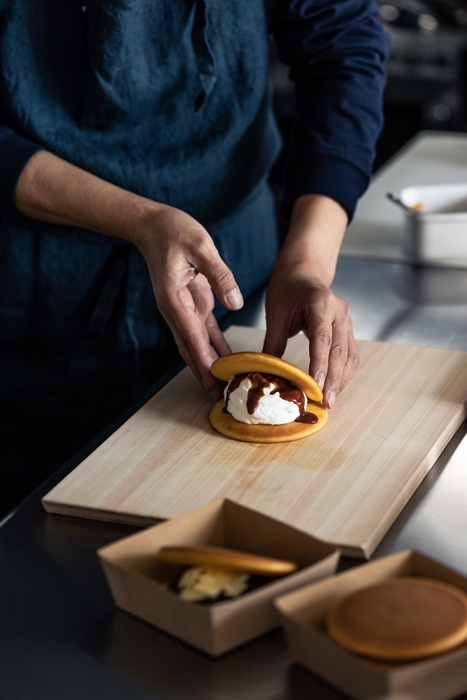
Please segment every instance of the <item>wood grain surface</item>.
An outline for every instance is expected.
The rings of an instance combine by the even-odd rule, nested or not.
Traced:
[[[47,511],[105,520],[146,525],[160,518],[171,518],[214,499],[224,496],[284,521],[342,549],[349,556],[366,557],[370,555],[464,419],[467,394],[467,352],[364,341],[359,341],[361,364],[347,389],[341,394],[324,430],[302,441],[268,445],[236,442],[216,433],[207,421],[211,400],[186,368],[42,499]],[[260,350],[265,331],[233,326],[226,334],[233,350]],[[307,370],[308,363],[307,339],[301,334],[290,340],[284,358]]]

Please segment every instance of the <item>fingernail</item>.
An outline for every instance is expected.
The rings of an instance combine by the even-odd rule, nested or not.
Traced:
[[[327,400],[328,402],[329,408],[333,408],[335,403],[336,397],[336,395],[334,391],[330,391],[327,396]]]
[[[234,309],[238,309],[242,308],[243,304],[243,298],[238,288],[235,288],[227,294],[225,298],[227,303],[230,308]]]
[[[325,376],[323,372],[321,371],[319,371],[316,376],[315,380],[319,386],[321,390],[323,389],[325,381]]]

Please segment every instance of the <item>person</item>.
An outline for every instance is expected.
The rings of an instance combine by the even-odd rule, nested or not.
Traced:
[[[2,0],[0,4],[2,69],[0,99],[0,311],[2,480],[18,500],[116,415],[137,399],[182,356],[208,391],[219,392],[209,369],[214,358],[230,351],[219,324],[267,284],[265,352],[282,356],[288,338],[303,329],[310,340],[310,372],[324,390],[324,405],[331,409],[359,362],[348,304],[331,290],[339,248],[350,217],[369,180],[377,137],[382,127],[382,99],[387,42],[374,0],[177,0],[85,0],[56,3],[51,0]],[[267,179],[281,145],[272,114],[268,73],[271,32],[296,86],[296,120],[284,181],[281,215],[291,223],[279,253],[275,203]]]

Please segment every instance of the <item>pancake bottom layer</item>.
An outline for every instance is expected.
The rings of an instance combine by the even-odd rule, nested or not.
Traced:
[[[327,410],[321,405],[312,401],[308,401],[307,412],[317,415],[318,421],[313,424],[296,421],[281,425],[253,425],[242,423],[234,419],[229,413],[224,411],[225,403],[222,398],[212,408],[209,415],[210,422],[214,429],[225,436],[241,441],[256,443],[274,443],[294,441],[307,437],[321,430],[327,422],[328,416]]]

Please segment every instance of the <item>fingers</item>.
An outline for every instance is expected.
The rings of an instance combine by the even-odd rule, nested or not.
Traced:
[[[196,313],[199,319],[201,324],[205,326],[207,334],[207,340],[211,347],[213,359],[231,353],[231,349],[218,325],[216,318],[212,312],[214,305],[214,301],[212,291],[208,281],[203,275],[199,274],[188,286],[192,296]]]
[[[343,390],[358,367],[360,363],[360,359],[358,347],[354,337],[352,325],[350,320],[350,328],[348,336],[348,352],[347,361],[343,373],[341,383],[341,391]]]
[[[231,350],[220,329],[212,312],[214,301],[211,289],[205,277],[199,274],[191,283],[176,292],[169,288],[163,293],[159,293],[157,299],[159,308],[171,329],[180,354],[198,379],[216,400],[222,396],[223,387],[221,383],[212,376],[210,369],[213,361],[220,355],[229,354]]]
[[[206,277],[214,293],[221,303],[227,308],[231,310],[239,310],[243,305],[243,297],[232,273],[228,267],[221,258],[211,238],[206,233],[206,237],[199,241],[196,251],[196,267],[199,272]]]
[[[283,320],[275,318],[273,323],[269,318],[268,321],[262,352],[279,357],[282,357],[285,350],[289,335],[287,326]]]
[[[267,290],[266,297],[266,332],[262,352],[281,357],[285,351],[288,339],[298,333],[302,328],[302,317],[301,310],[297,311],[300,306],[296,301],[288,288],[282,284],[281,278],[276,276],[275,280],[271,281]]]
[[[218,356],[223,356],[231,353],[232,351],[224,336],[217,323],[217,321],[212,312],[206,320],[206,326],[211,346],[214,348]]]
[[[164,304],[159,307],[172,332],[181,356],[190,367],[195,375],[208,391],[215,382],[210,370],[211,364],[217,355],[210,344],[209,337],[205,324],[200,319],[195,310],[189,289],[183,288],[178,295],[178,303],[169,297]]]
[[[308,329],[308,335],[310,339],[310,373],[323,390],[323,405],[327,408],[333,408],[338,394],[343,390],[357,366],[359,361],[358,349],[354,338],[350,316],[350,306],[342,299],[329,290],[317,303],[309,318]]]
[[[219,357],[230,353],[231,349],[218,325],[216,318],[212,312],[214,305],[214,301],[212,291],[208,281],[204,275],[198,274],[194,280],[187,286],[192,295],[195,310],[202,323],[204,322],[207,330],[207,336],[211,345],[217,353]]]
[[[212,348],[216,351],[217,355],[212,359],[217,359],[217,356],[223,356],[231,353],[232,351],[217,323],[217,321],[212,312],[206,321],[206,326]],[[215,379],[210,372],[210,384],[206,387],[216,401],[223,397],[225,384],[219,380]]]
[[[329,367],[323,391],[323,405],[327,408],[333,408],[338,394],[344,389],[360,362],[358,348],[355,341],[350,323],[350,330],[342,335],[331,348],[329,359]]]
[[[219,355],[229,353],[230,349],[223,336],[212,313],[214,302],[212,291],[227,308],[233,310],[242,308],[243,298],[232,273],[222,260],[212,239],[204,228],[190,216],[174,208],[166,207],[158,212],[154,221],[145,223],[147,229],[139,237],[140,249],[146,260],[151,275],[156,302],[161,313],[170,327],[180,353],[197,377],[208,390],[218,391],[217,381],[210,373],[211,364]]]
[[[213,377],[210,371],[211,364],[219,356],[229,354],[231,350],[222,333],[212,312],[213,304],[212,291],[217,297],[228,309],[237,310],[243,306],[243,298],[231,271],[222,260],[211,238],[207,234],[202,240],[198,241],[194,263],[198,272],[197,276],[191,281],[187,287],[192,295],[196,313],[203,332],[195,336],[184,334],[189,318],[178,315],[178,333],[180,341],[194,366],[199,370],[202,383],[207,390],[217,399],[221,397],[223,392],[223,387],[219,381]]]
[[[283,355],[289,338],[302,330],[309,339],[310,362],[309,373],[316,380],[323,392],[323,405],[327,408],[331,408],[335,405],[336,397],[345,387],[359,363],[358,349],[353,334],[350,305],[326,286],[312,282],[304,274],[296,274],[292,279],[275,274],[272,279],[267,292],[266,303],[267,328],[263,348],[263,352],[279,356]]]
[[[332,408],[335,404],[336,398],[341,389],[344,370],[347,361],[348,349],[348,337],[347,324],[342,324],[338,322],[334,322],[332,329],[332,338],[328,361],[328,368],[325,379],[323,389],[323,405],[327,408]]]

